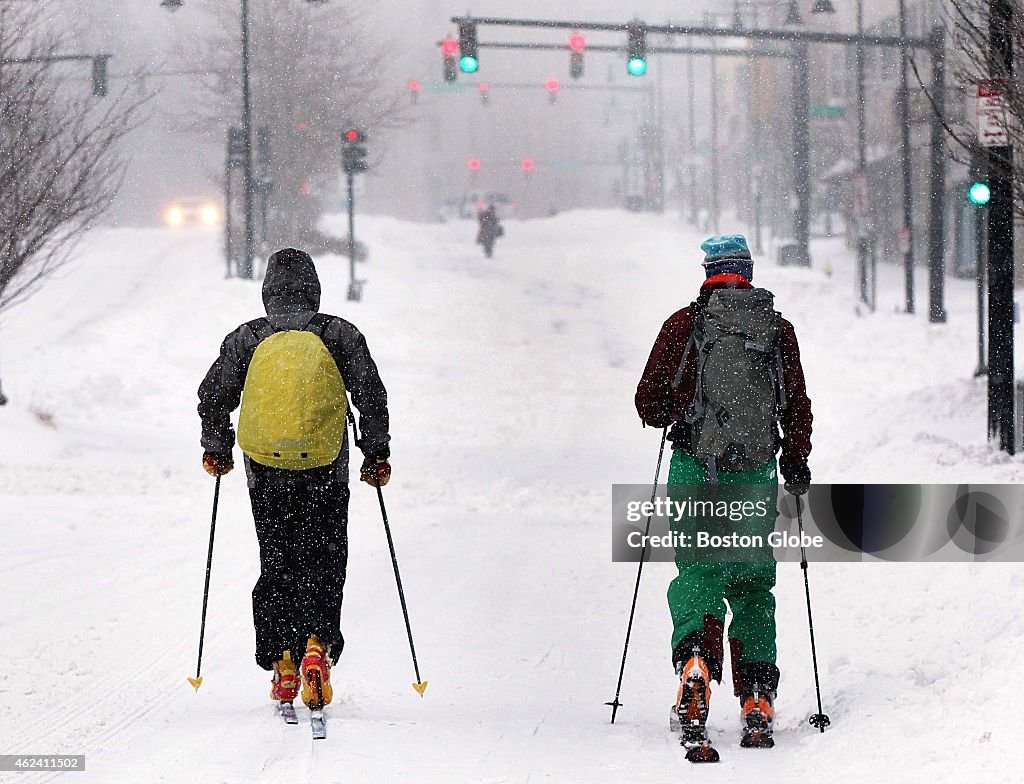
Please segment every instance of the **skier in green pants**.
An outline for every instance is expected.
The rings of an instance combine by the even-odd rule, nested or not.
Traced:
[[[766,535],[774,529],[779,469],[790,493],[803,494],[808,490],[812,416],[794,328],[774,310],[772,294],[752,286],[753,261],[742,234],[710,238],[702,244],[706,279],[696,300],[667,319],[654,345],[636,393],[636,408],[645,424],[660,428],[668,426],[673,452],[669,474],[670,496],[684,494],[695,486],[717,485],[743,500],[766,502],[768,514],[740,522],[743,532]],[[677,550],[678,575],[669,586],[668,599],[673,623],[672,660],[680,681],[675,708],[684,727],[698,727],[704,739],[711,680],[722,681],[726,607],[734,614],[728,630],[734,692],[740,699],[745,746],[772,746],[772,723],[779,673],[776,663],[775,599],[771,591],[775,583],[775,563],[768,548],[756,558],[720,562],[695,559],[689,550]],[[672,524],[675,531],[685,531],[697,523],[685,518]]]

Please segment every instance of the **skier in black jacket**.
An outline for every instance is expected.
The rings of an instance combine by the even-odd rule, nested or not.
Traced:
[[[331,702],[329,670],[345,644],[340,629],[340,611],[347,564],[348,440],[346,432],[338,458],[326,466],[304,470],[290,470],[262,465],[246,455],[244,461],[261,557],[261,575],[253,591],[253,612],[256,631],[256,660],[261,668],[274,671],[271,698],[289,704],[297,697],[301,674],[303,701],[314,708]],[[215,477],[231,471],[235,433],[228,415],[239,406],[250,362],[258,345],[270,335],[289,330],[314,331],[326,346],[360,415],[361,481],[383,486],[390,479],[387,395],[362,333],[348,321],[319,313],[321,285],[310,256],[290,247],[271,255],[262,291],[268,317],[243,324],[224,339],[219,355],[200,386],[198,411],[202,421],[203,466]],[[295,656],[302,656],[301,673],[296,673]]]

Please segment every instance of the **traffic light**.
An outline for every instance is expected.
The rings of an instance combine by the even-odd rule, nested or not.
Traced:
[[[481,102],[481,106],[487,106],[489,103],[489,84],[485,82],[481,82],[478,86]]]
[[[630,24],[627,28],[628,43],[627,48],[628,53],[627,70],[631,76],[643,76],[647,70],[647,55],[646,28],[640,24]]]
[[[367,152],[365,145],[365,135],[357,129],[349,128],[342,132],[343,147],[342,152],[342,169],[347,174],[353,174],[365,172],[369,168],[366,160]]]
[[[460,22],[458,29],[458,45],[460,53],[459,66],[464,73],[474,73],[479,69],[477,30],[476,24],[471,22]]]
[[[580,78],[584,72],[584,62],[583,55],[586,45],[586,40],[584,35],[579,33],[574,33],[569,37],[570,59],[570,74],[571,78],[576,79]]]
[[[545,86],[549,95],[549,99],[552,104],[556,103],[558,92],[560,85],[557,79],[552,79],[546,80]]]
[[[982,181],[974,181],[967,190],[967,197],[970,202],[977,206],[984,206],[988,204],[991,198],[991,190],[988,184]]]
[[[448,83],[457,81],[458,67],[456,55],[458,51],[459,45],[455,39],[451,38],[447,38],[442,43],[442,48],[444,67],[444,81]]]
[[[534,170],[535,166],[534,162],[531,158],[526,158],[521,161],[521,168],[525,176],[529,177],[530,173]]]
[[[468,169],[473,172],[478,171],[481,167],[481,161],[477,158],[470,158],[468,161]]]
[[[410,96],[412,104],[416,104],[418,99],[419,93],[421,89],[421,83],[417,80],[413,79],[408,82],[408,88],[410,92]]]
[[[97,97],[103,97],[107,95],[108,89],[107,66],[108,56],[93,57],[92,64],[92,94]]]

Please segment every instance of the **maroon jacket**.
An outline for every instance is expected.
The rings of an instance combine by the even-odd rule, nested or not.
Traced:
[[[664,324],[652,350],[635,396],[636,409],[645,424],[660,428],[681,421],[681,414],[692,400],[695,392],[697,355],[692,349],[686,361],[679,387],[673,392],[672,385],[691,334],[695,317],[706,305],[714,289],[721,288],[752,288],[750,282],[740,275],[728,273],[715,276],[705,281],[697,301],[672,315]],[[780,468],[787,481],[810,483],[807,461],[811,448],[812,416],[810,400],[807,395],[797,339],[792,324],[784,319],[780,342],[787,407],[780,415],[783,438]],[[683,441],[684,448],[688,441],[674,433],[674,441]]]

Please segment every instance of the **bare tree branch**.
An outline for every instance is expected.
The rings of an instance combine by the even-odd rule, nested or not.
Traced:
[[[320,9],[303,0],[257,0],[251,4],[251,75],[254,127],[269,127],[272,153],[269,177],[272,181],[269,241],[272,245],[318,241],[317,221],[324,208],[322,197],[338,177],[340,158],[340,133],[347,124],[357,125],[375,141],[382,131],[407,124],[410,119],[403,91],[388,87],[382,59],[373,55],[387,49],[386,42],[373,40],[362,12],[352,0],[337,0]],[[202,81],[207,93],[189,114],[192,131],[207,134],[215,127],[218,142],[226,137],[225,125],[237,125],[241,113],[240,24],[237,6],[221,4],[210,9],[209,36],[183,53],[188,62],[209,65],[209,73]]]
[[[45,16],[38,7],[20,4],[0,6],[0,313],[27,299],[47,277],[66,263],[77,241],[107,210],[122,181],[125,166],[116,154],[116,143],[137,126],[146,96],[129,96],[126,91],[102,100],[82,95],[82,86],[64,77],[58,65],[45,59],[60,53],[61,37],[44,26]]]

